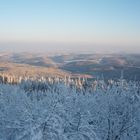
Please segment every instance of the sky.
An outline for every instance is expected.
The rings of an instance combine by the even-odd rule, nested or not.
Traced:
[[[140,0],[0,0],[0,51],[64,51],[99,52],[133,52],[140,53]]]

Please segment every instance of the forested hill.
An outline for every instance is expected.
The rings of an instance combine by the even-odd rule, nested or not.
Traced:
[[[66,83],[62,81],[63,82],[52,82],[44,81],[46,82],[32,81],[28,80],[23,82],[19,84],[0,84],[0,140],[139,140],[140,138],[140,83],[133,81],[127,82],[123,79],[116,82],[111,80],[108,84],[103,81],[94,81],[93,86],[89,85],[87,81],[83,81],[86,83],[81,86],[77,85],[71,81]]]
[[[33,75],[39,74],[40,75],[56,75],[63,76],[67,74],[71,74],[75,76],[73,77],[77,77],[80,75],[82,76],[93,77],[95,78],[104,76],[104,79],[108,80],[111,79],[119,79],[121,74],[122,69],[124,72],[124,78],[127,80],[136,80],[140,81],[140,55],[138,54],[85,54],[80,54],[68,53],[62,54],[32,53],[22,53],[4,53],[0,52],[0,72],[6,73],[14,75]]]

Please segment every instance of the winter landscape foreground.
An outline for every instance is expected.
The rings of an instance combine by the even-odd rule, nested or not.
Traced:
[[[111,80],[107,82],[100,80],[91,81],[85,80],[79,80],[75,81],[71,79],[67,79],[67,81],[54,79],[56,80],[51,81],[41,80],[39,81],[27,80],[17,84],[1,83],[0,86],[0,140],[140,140],[140,83],[135,81],[131,81],[127,82],[123,79],[116,81]]]

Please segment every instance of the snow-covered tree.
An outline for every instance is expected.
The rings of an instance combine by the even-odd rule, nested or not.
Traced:
[[[128,82],[124,81],[123,84],[119,81],[110,81],[109,84],[103,81],[90,82],[86,80],[81,82],[79,78],[80,87],[76,86],[74,80],[69,78],[66,85],[63,79],[56,79],[50,82],[43,78],[39,81],[34,80],[30,80],[22,81],[22,83],[16,85],[6,84],[0,84],[0,140],[78,140],[136,140],[140,139],[140,83],[132,81]]]

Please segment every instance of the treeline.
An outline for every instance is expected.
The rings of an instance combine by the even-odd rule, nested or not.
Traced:
[[[9,84],[13,85],[20,84],[20,88],[21,87],[26,91],[41,91],[45,92],[49,90],[49,91],[53,92],[57,86],[58,85],[63,84],[72,89],[74,89],[78,92],[83,92],[84,94],[88,92],[91,93],[99,88],[105,91],[109,89],[107,88],[111,88],[114,86],[118,86],[122,85],[124,88],[128,88],[126,87],[129,86],[133,85],[133,81],[131,81],[127,82],[126,80],[122,78],[117,80],[111,80],[113,79],[107,80],[106,81],[102,78],[103,79],[93,79],[87,78],[89,79],[82,77],[84,78],[78,77],[80,78],[74,78],[70,76],[60,77],[55,76],[53,77],[36,75],[34,76],[19,76],[7,74],[0,74],[0,83],[3,84]],[[139,81],[135,81],[135,85],[139,85]]]

